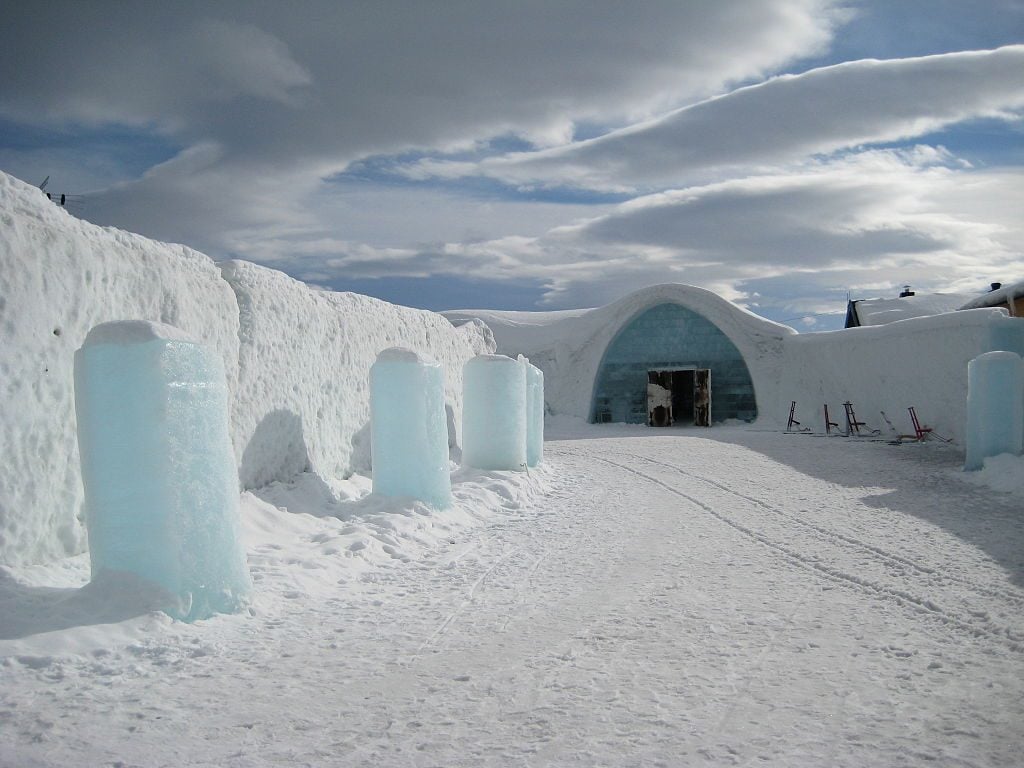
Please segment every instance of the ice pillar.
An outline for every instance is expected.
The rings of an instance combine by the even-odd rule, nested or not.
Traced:
[[[985,458],[1005,453],[1020,455],[1024,439],[1024,361],[1014,352],[996,351],[983,354],[968,363],[967,442],[965,470],[981,469]]]
[[[527,466],[527,422],[525,366],[518,361],[502,355],[481,355],[468,360],[463,369],[463,464],[483,470],[521,470]]]
[[[531,467],[539,465],[543,459],[544,421],[544,401],[543,372],[538,368],[530,363],[527,358],[520,356],[519,360],[525,366],[526,390],[527,425],[527,465]]]
[[[370,384],[373,492],[388,496],[409,496],[423,501],[440,510],[451,504],[447,422],[445,408],[443,370],[438,363],[421,358],[414,351],[392,347],[381,352],[370,370]]]
[[[217,353],[188,339],[180,330],[169,326],[138,321],[106,323],[94,327],[75,356],[75,400],[92,578],[104,572],[130,572],[169,593],[168,614],[189,621],[240,609],[247,601],[252,586],[240,537],[237,470],[229,434],[228,393],[222,361]]]

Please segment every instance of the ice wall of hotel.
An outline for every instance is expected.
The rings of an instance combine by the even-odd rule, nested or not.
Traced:
[[[421,357],[411,350],[400,348],[389,348],[380,353],[370,371],[370,390],[373,492],[386,496],[408,496],[421,500],[439,509],[449,506],[451,501],[448,439],[443,370],[439,363]]]
[[[463,463],[468,466],[486,470],[521,470],[527,466],[527,402],[526,367],[518,361],[502,355],[479,355],[466,362],[463,372]]]
[[[532,467],[540,464],[543,459],[544,419],[544,379],[542,371],[531,363],[524,357],[520,356],[520,362],[525,366],[526,382],[527,436],[527,465]]]
[[[1017,354],[1007,351],[995,351],[980,355],[969,362],[968,370],[966,470],[981,470],[985,458],[1005,453],[1020,455],[1024,439],[1024,362]]]
[[[92,577],[111,572],[128,572],[158,586],[171,595],[167,612],[176,618],[193,620],[240,609],[252,589],[240,535],[238,481],[229,428],[228,390],[222,359],[214,349],[195,343],[176,327],[139,321],[104,323],[93,328],[74,357],[75,404]]]

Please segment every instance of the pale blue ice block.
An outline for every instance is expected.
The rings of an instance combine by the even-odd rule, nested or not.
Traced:
[[[463,463],[468,466],[486,470],[521,470],[527,467],[526,443],[527,437],[526,382],[525,367],[516,360],[500,355],[482,355],[470,359],[463,368]]]
[[[1015,352],[993,351],[979,356],[968,363],[967,442],[965,470],[981,470],[985,458],[1005,453],[1020,455],[1024,439],[1024,362]]]
[[[527,394],[527,464],[532,467],[540,464],[543,459],[544,421],[544,389],[543,372],[526,359],[521,358],[525,367]]]
[[[373,492],[386,496],[406,496],[416,498],[438,509],[449,507],[451,500],[447,421],[445,407],[443,370],[438,363],[420,358],[414,351],[392,347],[381,352],[370,370],[370,379]]]
[[[221,358],[213,351],[187,340],[179,330],[151,322],[106,323],[94,328],[75,357],[75,398],[92,576],[109,571],[128,571],[163,588],[173,599],[168,614],[189,621],[239,609],[247,602],[252,586],[241,541],[237,471],[229,433],[227,386]]]

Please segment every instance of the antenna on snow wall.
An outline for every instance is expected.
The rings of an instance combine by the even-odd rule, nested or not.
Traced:
[[[81,195],[62,193],[58,196],[45,191],[50,179],[49,174],[39,186],[39,189],[46,195],[47,199],[64,208],[80,210],[83,204]]]

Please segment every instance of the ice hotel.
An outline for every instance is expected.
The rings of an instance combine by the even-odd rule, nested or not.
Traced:
[[[471,319],[483,320],[494,334],[499,354],[524,354],[545,373],[547,411],[593,421],[707,426],[735,421],[785,426],[794,401],[794,415],[804,428],[825,431],[825,405],[836,422],[843,422],[845,403],[850,403],[866,429],[888,430],[887,418],[898,432],[911,433],[910,407],[937,432],[959,442],[964,441],[968,362],[982,353],[999,350],[1024,353],[1024,318],[1010,316],[1005,308],[984,307],[904,319],[889,324],[799,335],[792,328],[765,320],[701,288],[671,284],[645,288],[602,308],[549,312],[513,312],[470,310],[443,313],[456,325]]]

